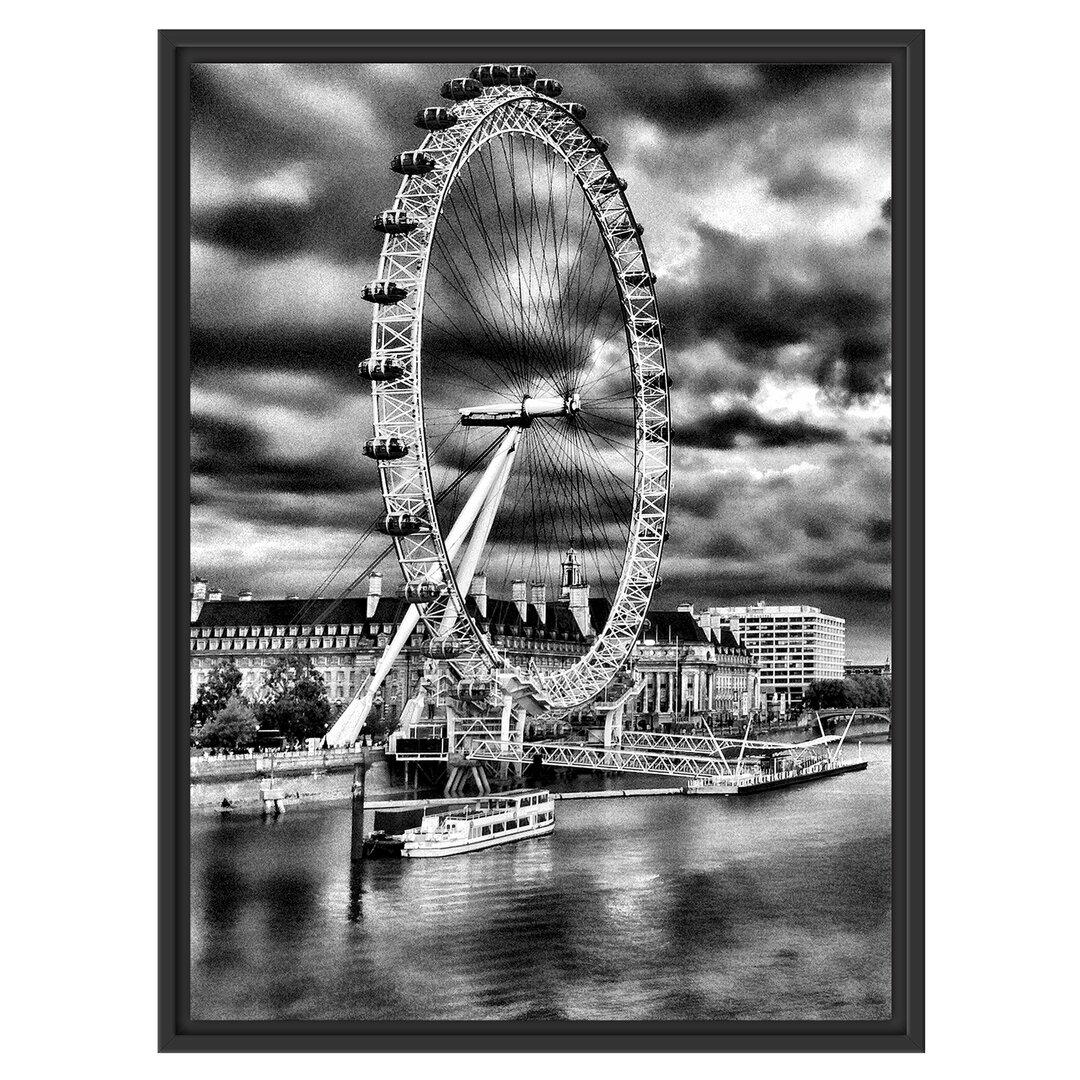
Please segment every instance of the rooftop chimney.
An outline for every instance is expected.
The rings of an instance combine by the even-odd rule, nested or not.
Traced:
[[[468,591],[470,596],[474,598],[478,612],[481,618],[487,618],[487,602],[488,598],[487,587],[487,579],[485,573],[478,573],[474,575]]]
[[[208,590],[206,598],[210,601],[220,601],[222,598],[222,591],[218,586],[213,586]]]
[[[190,617],[191,623],[195,623],[198,619],[204,603],[206,599],[207,585],[205,580],[194,576],[191,583],[191,594]]]
[[[695,610],[693,602],[685,602],[679,604],[677,608],[678,611],[688,613],[694,616]]]
[[[522,579],[512,581],[512,599],[519,612],[522,622],[525,622],[527,617],[527,585],[526,581]]]
[[[378,605],[382,595],[382,575],[379,573],[372,573],[369,577],[368,588],[368,592],[366,600],[366,619],[369,621],[373,619],[376,613]]]
[[[589,608],[589,584],[575,584],[569,588],[569,608],[576,621],[580,633],[587,638],[593,636]]]
[[[238,595],[238,600],[242,602],[250,602],[254,596],[250,590],[242,590]]]
[[[535,581],[531,583],[529,590],[529,602],[536,609],[539,623],[542,629],[546,624],[547,606],[547,587],[545,583],[541,581]]]

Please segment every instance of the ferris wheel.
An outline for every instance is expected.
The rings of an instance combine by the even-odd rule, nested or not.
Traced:
[[[401,646],[422,620],[427,632],[426,654],[470,673],[530,680],[554,709],[570,710],[594,698],[623,667],[643,624],[658,574],[665,534],[669,476],[668,377],[653,282],[640,227],[607,157],[608,142],[585,128],[585,107],[561,100],[562,86],[523,65],[484,65],[441,86],[442,104],[418,110],[414,124],[426,133],[419,146],[396,155],[390,167],[403,176],[394,204],[372,222],[385,237],[376,277],[362,292],[374,307],[370,358],[360,366],[372,384],[374,432],[364,451],[377,462],[386,513],[379,527],[393,538],[411,608],[395,639]],[[573,665],[545,672],[515,659],[472,592],[532,604],[542,615],[559,604],[569,607],[590,644]]]

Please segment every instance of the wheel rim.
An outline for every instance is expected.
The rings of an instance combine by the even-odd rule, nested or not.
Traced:
[[[641,627],[655,583],[665,534],[669,464],[667,376],[662,337],[646,254],[629,205],[601,148],[571,110],[525,87],[493,87],[471,100],[454,104],[455,125],[429,134],[418,148],[427,171],[405,177],[392,207],[415,227],[386,237],[378,277],[405,290],[405,297],[375,307],[371,355],[400,364],[401,377],[372,383],[376,437],[404,439],[408,455],[378,464],[387,515],[413,515],[435,527],[394,539],[406,585],[439,583],[441,594],[421,604],[422,618],[433,634],[446,629],[470,677],[492,667],[532,679],[557,708],[576,708],[600,692],[623,665]],[[562,545],[576,547],[594,597],[600,589],[611,606],[604,627],[584,656],[569,667],[550,674],[523,671],[494,646],[469,614],[463,599],[470,583],[456,580],[446,556],[445,536],[467,490],[461,475],[503,429],[464,428],[454,417],[478,393],[488,400],[514,401],[525,395],[565,396],[569,409],[556,423],[538,420],[525,432],[485,567],[491,591],[510,601],[512,577],[547,580],[549,605],[560,597]],[[529,177],[532,205],[523,208],[518,177]],[[538,503],[558,510],[536,523]],[[512,213],[516,246],[507,244]],[[569,408],[573,393],[581,393],[580,408]]]

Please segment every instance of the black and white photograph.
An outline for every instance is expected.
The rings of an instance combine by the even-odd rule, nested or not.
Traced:
[[[908,728],[894,709],[893,69],[888,62],[556,62],[477,49],[473,63],[197,62],[190,67],[190,658],[183,708],[188,744],[190,1021],[891,1021],[895,988],[894,761]]]

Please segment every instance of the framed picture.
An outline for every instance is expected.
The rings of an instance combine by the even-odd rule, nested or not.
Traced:
[[[923,34],[919,31],[168,31],[160,32],[161,828],[160,1045],[163,1050],[552,1051],[920,1051],[923,1045],[923,321]]]

